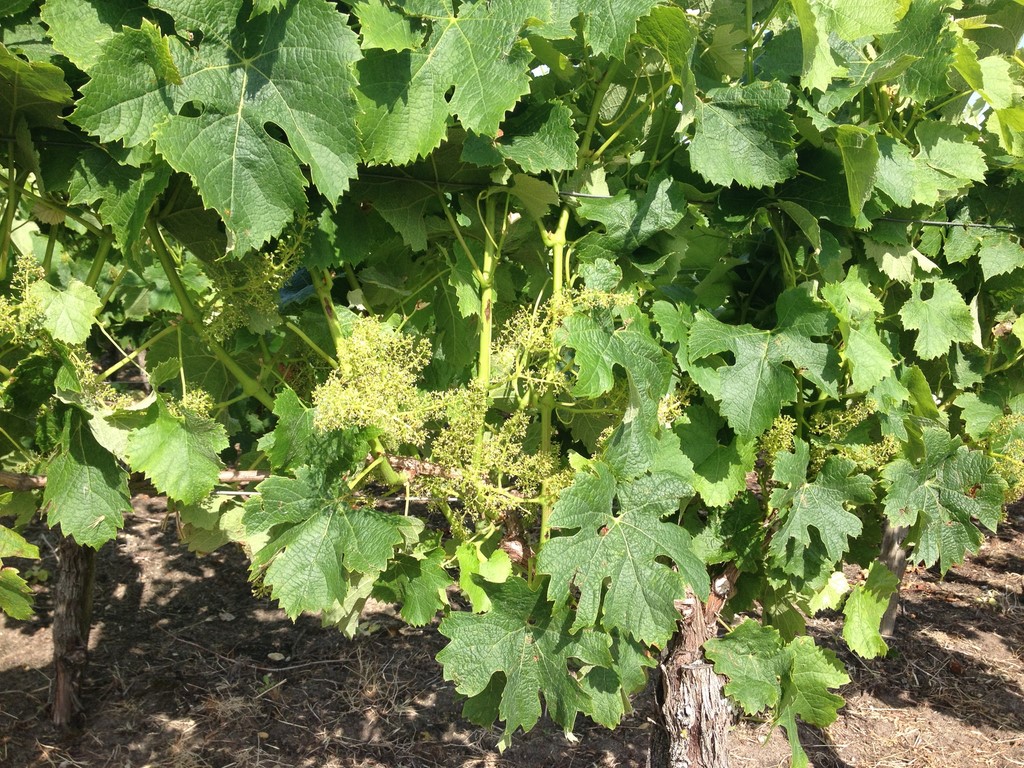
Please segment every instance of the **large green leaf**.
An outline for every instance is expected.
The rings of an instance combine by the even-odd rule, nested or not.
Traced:
[[[812,336],[824,336],[831,332],[831,323],[827,313],[807,293],[797,290],[780,301],[779,326],[773,331],[763,331],[748,325],[731,325],[723,323],[704,311],[698,312],[689,330],[688,353],[691,361],[727,352],[733,353],[736,362],[718,366],[716,372],[720,381],[714,394],[722,401],[721,410],[732,428],[742,437],[757,436],[766,430],[779,414],[783,406],[797,399],[797,378],[788,362],[828,393],[834,393],[838,370],[838,358],[827,345],[812,340]]]
[[[95,290],[74,278],[65,290],[58,289],[43,281],[35,282],[29,290],[30,295],[41,304],[43,315],[43,326],[55,340],[61,341],[71,344],[82,344],[89,336],[97,313],[101,307],[101,301]]]
[[[869,198],[873,190],[877,164],[879,159],[879,153],[875,137],[867,131],[856,126],[844,125],[837,127],[836,142],[842,157],[852,216],[856,219],[860,216],[864,204]]]
[[[615,380],[614,367],[619,366],[628,373],[635,386],[646,396],[660,397],[664,395],[669,373],[668,359],[650,336],[644,333],[625,329],[610,333],[596,321],[588,316],[576,314],[566,319],[556,338],[574,350],[578,369],[573,395],[585,398],[594,398],[611,390]]]
[[[28,584],[19,574],[17,569],[0,565],[0,611],[15,619],[24,620],[29,618],[32,614],[32,591]]]
[[[677,510],[681,499],[688,497],[692,490],[672,474],[655,473],[617,484],[608,465],[600,463],[578,474],[573,485],[561,493],[550,518],[551,529],[562,532],[543,545],[537,564],[538,571],[551,575],[547,593],[557,605],[565,602],[578,590],[573,630],[599,624],[609,631],[618,630],[648,644],[662,645],[674,632],[678,614],[673,601],[683,598],[688,585],[703,599],[708,595],[709,583],[704,565],[694,554],[687,531],[674,523],[660,521]],[[661,558],[673,561],[679,569],[671,569]],[[612,506],[617,498],[618,510]]]
[[[979,451],[969,449],[942,429],[929,427],[924,430],[924,459],[916,464],[902,457],[886,467],[883,474],[887,490],[884,502],[885,515],[896,525],[910,527],[907,543],[913,545],[912,560],[930,566],[938,562],[943,573],[963,560],[967,552],[977,552],[983,538],[974,520],[993,530],[1001,518],[1005,482],[995,473],[993,460]]]
[[[687,210],[687,202],[682,185],[669,178],[661,178],[652,182],[642,194],[622,192],[608,199],[584,199],[580,201],[579,214],[585,219],[600,222],[604,227],[606,236],[597,243],[601,248],[615,253],[632,254],[656,233],[669,230],[681,221]]]
[[[131,512],[127,473],[119,465],[116,459],[96,441],[80,413],[73,410],[67,416],[59,449],[47,467],[47,483],[42,497],[50,526],[60,525],[63,535],[73,537],[78,544],[96,548],[114,537],[124,524],[124,514]]]
[[[28,62],[13,54],[0,43],[0,124],[9,136],[13,134],[19,120],[24,120],[29,126],[53,126],[57,124],[64,109],[71,105],[72,91],[64,80],[64,74],[58,66],[44,62]]]
[[[727,186],[733,183],[748,187],[767,187],[783,181],[797,173],[797,159],[793,147],[794,126],[787,112],[789,93],[784,84],[762,82],[751,85],[714,89],[706,93],[707,101],[697,101],[695,131],[690,148],[692,166],[711,183]]]
[[[83,147],[71,172],[68,186],[69,204],[90,204],[99,202],[97,209],[101,219],[113,232],[115,245],[124,252],[129,252],[136,246],[151,209],[159,196],[164,192],[171,175],[171,169],[162,162],[157,161],[144,168],[131,167],[105,151],[92,147]]]
[[[427,625],[447,603],[446,589],[452,584],[452,577],[443,569],[444,549],[435,549],[425,556],[399,555],[381,578],[380,583],[375,586],[373,594],[377,599],[401,603],[400,616],[413,627]]]
[[[899,580],[880,560],[872,563],[866,582],[855,587],[847,599],[844,609],[845,622],[843,628],[843,637],[852,650],[864,658],[872,658],[885,654],[888,648],[879,631],[882,618],[889,604],[891,596],[899,589]]]
[[[750,620],[746,620],[724,637],[708,641],[705,645],[705,653],[714,662],[716,671],[727,676],[726,693],[738,702],[751,715],[770,707],[777,707],[776,721],[786,729],[793,752],[793,766],[807,766],[807,757],[799,741],[797,717],[813,725],[824,727],[834,722],[844,700],[829,691],[850,681],[832,651],[817,647],[810,637],[798,637],[785,645],[777,629],[761,626]]]
[[[842,356],[850,367],[854,391],[863,392],[870,390],[890,375],[893,368],[893,355],[880,338],[876,324],[876,317],[883,312],[883,306],[872,290],[858,266],[852,266],[843,282],[828,283],[822,289],[822,295],[840,320],[840,328],[845,346]]]
[[[146,16],[147,8],[146,3],[129,0],[48,0],[41,9],[41,16],[46,25],[55,48],[66,56],[75,65],[86,71],[90,71],[100,57],[104,44],[114,37],[124,26],[137,28]]]
[[[503,117],[529,89],[529,54],[516,43],[523,25],[532,15],[531,3],[524,0],[508,0],[502,3],[475,2],[462,5],[456,15],[449,8],[444,14],[428,18],[430,32],[422,46],[412,50],[369,50],[359,65],[359,92],[363,114],[358,118],[368,160],[375,163],[404,164],[425,156],[445,138],[449,115],[456,115],[464,127],[484,136],[494,136]],[[410,14],[419,15],[416,10],[407,9]]]
[[[133,470],[144,473],[154,484],[159,491],[187,504],[196,503],[212,491],[217,481],[221,464],[218,454],[229,446],[224,426],[215,421],[190,412],[174,415],[162,399],[148,409],[145,420],[129,433],[126,448],[128,460]]]
[[[855,474],[855,463],[835,456],[828,458],[813,480],[809,478],[810,448],[806,442],[798,439],[794,452],[776,454],[773,480],[778,486],[771,493],[770,504],[779,514],[779,526],[770,539],[769,553],[774,562],[787,574],[801,578],[827,575],[848,550],[850,539],[856,538],[863,529],[862,521],[847,508],[874,501],[873,482],[866,474]],[[811,528],[817,531],[812,540]],[[819,541],[825,552],[820,552]]]
[[[276,397],[273,412],[278,420],[275,429],[262,437],[258,443],[258,448],[266,453],[272,468],[276,471],[293,471],[302,465],[309,465],[328,477],[335,476],[338,472],[351,470],[356,463],[364,459],[370,448],[361,434],[353,431],[321,431],[314,426],[315,410],[305,406],[292,389],[284,387]]]
[[[746,488],[746,474],[753,471],[757,455],[756,440],[736,437],[726,444],[719,443],[719,435],[725,425],[725,420],[709,408],[701,405],[693,405],[685,409],[675,428],[683,452],[692,462],[694,470],[694,488],[706,504],[713,507],[725,506]]]
[[[386,569],[403,537],[403,518],[364,507],[354,507],[322,485],[319,478],[306,469],[300,469],[294,478],[274,476],[256,486],[259,494],[247,502],[243,524],[248,535],[268,533],[269,542],[252,556],[252,566],[271,587],[271,594],[292,619],[304,611],[319,612],[331,610],[336,602],[345,603],[351,574],[377,575]]]
[[[970,309],[954,284],[944,277],[931,280],[915,282],[911,287],[911,296],[899,312],[905,329],[919,331],[913,348],[922,359],[931,359],[947,353],[952,344],[972,342],[974,323]],[[925,286],[929,286],[932,295],[925,300],[922,293]]]
[[[541,692],[549,716],[567,730],[571,730],[577,713],[590,711],[590,698],[573,672],[579,665],[609,667],[613,664],[610,652],[611,638],[606,634],[587,629],[571,633],[571,612],[553,612],[542,590],[532,590],[521,577],[515,576],[501,584],[480,583],[487,592],[493,607],[485,615],[454,611],[442,621],[438,630],[451,641],[436,657],[444,666],[445,679],[453,681],[458,691],[469,697],[464,714],[481,723],[491,724],[496,716],[505,722],[503,746],[517,728],[530,730],[541,715]]]
[[[167,0],[158,6],[172,16],[183,39],[203,38],[198,46],[158,35],[144,24],[141,30],[126,30],[105,44],[74,115],[76,122],[105,141],[123,140],[128,147],[155,139],[159,151],[175,169],[191,175],[207,206],[218,211],[234,238],[234,247],[242,253],[277,235],[303,206],[305,181],[299,163],[309,166],[313,183],[331,201],[338,199],[357,170],[358,144],[355,127],[354,64],[360,57],[357,41],[344,16],[323,0],[297,0],[285,10],[267,12],[238,26],[243,0]],[[288,140],[286,145],[267,126],[276,126]]]

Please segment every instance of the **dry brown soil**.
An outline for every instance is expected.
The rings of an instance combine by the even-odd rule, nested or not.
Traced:
[[[651,706],[649,691],[636,699],[637,711],[613,732],[580,720],[570,739],[546,720],[501,755],[495,748],[499,732],[477,728],[460,719],[460,705],[433,658],[444,642],[433,628],[413,629],[403,626],[385,605],[367,613],[361,633],[351,641],[305,616],[292,625],[268,600],[254,597],[246,584],[246,560],[237,550],[197,558],[181,546],[159,500],[140,497],[124,534],[99,554],[91,664],[84,694],[87,721],[77,733],[58,733],[46,722],[45,707],[50,681],[50,606],[44,573],[38,573],[37,617],[25,622],[0,619],[0,767],[258,768],[540,767],[643,766]],[[824,732],[807,729],[801,737],[817,768],[967,768],[1024,766],[1024,507],[1015,508],[998,536],[990,537],[979,554],[941,579],[925,569],[909,573],[899,634],[887,658],[865,662],[845,653],[836,622],[818,619],[811,626],[819,642],[836,649],[849,666],[853,682],[842,692],[848,702],[838,721]],[[788,765],[787,743],[764,723],[744,721],[732,731],[732,766],[762,768]],[[44,552],[52,553],[53,534],[40,530],[33,536]],[[51,556],[41,567],[54,569]]]

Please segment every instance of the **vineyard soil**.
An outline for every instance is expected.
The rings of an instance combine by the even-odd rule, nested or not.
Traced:
[[[37,587],[38,615],[26,623],[0,617],[0,765],[22,768],[50,766],[197,768],[201,766],[373,768],[482,766],[567,767],[642,765],[652,704],[648,693],[637,701],[637,712],[616,732],[578,722],[573,744],[549,723],[520,738],[501,756],[493,749],[499,736],[461,721],[454,692],[432,658],[444,641],[434,630],[408,628],[383,605],[367,613],[361,635],[351,641],[303,616],[294,628],[268,601],[249,594],[242,554],[227,551],[199,559],[181,548],[159,500],[138,497],[124,536],[107,544],[99,554],[90,665],[86,682],[87,728],[64,737],[50,727],[43,713],[50,677],[50,589]],[[941,579],[923,568],[909,572],[899,633],[888,658],[867,662],[854,659],[835,636],[837,626],[821,618],[811,624],[819,642],[837,651],[848,665],[854,682],[842,692],[849,703],[826,733],[808,730],[802,735],[814,766],[863,768],[947,766],[1007,768],[1024,765],[1024,506],[1016,506],[998,536],[989,538],[979,554]],[[786,765],[789,751],[784,739],[759,723],[739,725],[732,734],[732,765],[747,768]],[[33,539],[48,556],[41,566],[53,572],[53,534],[36,529]]]

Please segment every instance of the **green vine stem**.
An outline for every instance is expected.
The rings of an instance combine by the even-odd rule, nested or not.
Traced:
[[[7,204],[5,208],[2,223],[2,234],[0,234],[0,281],[6,280],[9,271],[11,242],[15,214],[20,203],[21,195],[21,189],[24,183],[25,172],[16,175],[14,168],[15,163],[13,147],[9,148],[11,166],[7,176]]]
[[[314,352],[327,362],[333,369],[338,369],[338,362],[333,358],[309,337],[301,328],[291,321],[286,321],[284,325],[297,336]]]
[[[337,313],[332,297],[333,279],[328,271],[317,267],[308,267],[312,280],[313,286],[325,318],[335,349],[336,354],[340,356],[344,343],[344,334],[337,318]]]
[[[173,292],[180,306],[182,315],[198,334],[202,335],[202,320],[178,274],[174,258],[170,252],[156,223],[151,219],[144,225],[154,250],[171,286]],[[266,389],[255,379],[245,372],[229,353],[215,340],[204,337],[204,341],[217,359],[233,376],[247,395],[253,397],[271,411],[274,406],[274,399]]]
[[[42,266],[47,276],[51,269],[52,261],[56,245],[58,241],[62,224],[59,223],[51,226],[48,236],[47,244],[43,261]]]
[[[495,224],[495,202],[493,197],[488,196],[484,203],[483,225],[490,236],[486,237],[479,281],[481,309],[481,323],[478,354],[477,385],[483,393],[489,405],[489,394],[491,379],[491,358],[493,335],[493,308],[497,299],[494,284],[494,277],[498,262],[498,248],[493,236]],[[476,452],[478,465],[483,445],[484,427],[482,423],[476,438]]]
[[[113,243],[113,236],[106,232],[100,241],[89,272],[85,280],[85,284],[94,288],[99,280],[106,262]]]
[[[570,212],[568,206],[563,206],[556,228],[553,232],[542,231],[542,240],[551,250],[553,283],[552,292],[552,302],[557,305],[563,299],[568,269],[566,261],[567,253],[567,242],[566,235]],[[556,403],[553,388],[548,384],[539,402],[540,428],[540,452],[546,456],[552,453],[553,414]],[[553,505],[545,487],[543,487],[538,546],[542,546],[549,537],[549,520]],[[558,355],[553,339],[549,357],[549,368]]]
[[[99,376],[100,380],[105,380],[129,364],[134,360],[145,350],[169,334],[178,330],[177,324],[171,324],[159,331],[137,347],[131,352],[102,372]]]
[[[589,158],[590,146],[604,99],[611,85],[618,66],[617,60],[612,60],[600,81],[595,92],[593,102],[584,131],[582,135],[578,152],[578,168],[582,168],[585,163]]]
[[[372,440],[371,444],[372,454],[375,459],[379,459],[380,463],[377,468],[380,472],[381,478],[391,487],[408,484],[406,478],[392,467],[387,457],[387,452],[385,447],[379,437]]]
[[[101,298],[101,305],[100,312],[107,305],[119,286],[125,275],[129,269],[128,265],[124,264],[116,274],[112,280],[110,285],[107,290]]]

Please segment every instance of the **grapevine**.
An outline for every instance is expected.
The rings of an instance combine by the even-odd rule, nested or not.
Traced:
[[[728,722],[725,704],[694,714],[695,685],[770,719],[788,731],[795,765],[807,764],[796,723],[826,726],[836,718],[846,677],[837,656],[806,635],[806,618],[825,608],[843,612],[845,644],[865,659],[887,652],[879,626],[900,580],[878,548],[883,531],[899,531],[909,560],[946,571],[977,550],[1007,501],[1024,492],[1024,249],[1016,193],[1024,166],[1024,72],[1018,48],[1024,9],[980,2],[713,2],[692,9],[673,1],[379,0],[152,0],[127,9],[112,0],[23,0],[0,10],[0,198],[0,535],[0,609],[18,619],[30,616],[32,592],[19,571],[39,552],[22,534],[35,517],[88,553],[116,538],[130,509],[128,484],[144,477],[173,501],[182,534],[200,547],[240,546],[252,560],[251,579],[291,617],[310,612],[351,635],[370,596],[398,603],[406,622],[438,625],[448,644],[438,658],[476,723],[502,723],[502,749],[546,714],[569,732],[580,715],[614,728],[653,668],[691,670],[653,732],[652,761],[713,765]],[[428,496],[429,513],[378,509],[374,496]],[[867,581],[840,595],[829,586],[848,564],[867,570]],[[228,482],[252,483],[250,496],[213,497]]]

